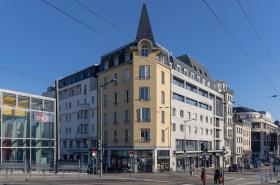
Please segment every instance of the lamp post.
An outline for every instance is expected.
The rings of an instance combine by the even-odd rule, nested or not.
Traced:
[[[103,168],[103,131],[102,114],[103,114],[102,111],[103,107],[102,103],[103,93],[103,87],[108,85],[109,84],[114,82],[118,80],[116,79],[112,79],[111,81],[107,83],[106,81],[104,84],[103,84],[99,86],[98,87],[100,94],[100,108],[99,106],[100,110],[100,133],[99,131],[100,137],[98,143],[99,147],[97,148],[99,148],[100,168],[100,178],[102,178]]]
[[[187,122],[189,122],[193,120],[197,120],[194,118],[193,119],[185,120],[184,121],[184,140],[183,144],[184,156],[184,173],[186,173],[186,169],[187,163],[186,165],[187,162],[186,157],[187,159],[186,154],[186,126]],[[192,174],[191,164],[191,160],[190,163],[190,174]]]

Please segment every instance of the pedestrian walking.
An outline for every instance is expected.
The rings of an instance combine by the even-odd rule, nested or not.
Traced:
[[[217,167],[214,174],[214,184],[219,184],[220,171]]]
[[[203,184],[204,185],[206,184],[206,176],[205,169],[202,169],[201,176],[201,180]]]

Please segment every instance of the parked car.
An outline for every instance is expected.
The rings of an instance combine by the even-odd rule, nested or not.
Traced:
[[[242,172],[243,171],[243,167],[239,164],[231,164],[233,165],[229,166],[229,172]]]
[[[269,161],[265,161],[264,164],[266,166],[270,166],[270,162]]]

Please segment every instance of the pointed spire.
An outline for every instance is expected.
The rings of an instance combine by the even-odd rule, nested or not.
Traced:
[[[146,4],[144,1],[142,8],[141,15],[139,23],[136,37],[136,41],[140,41],[142,39],[148,39],[152,41],[154,44],[154,39],[151,26],[150,23],[147,9]]]

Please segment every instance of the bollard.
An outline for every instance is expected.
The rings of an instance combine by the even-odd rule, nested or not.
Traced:
[[[43,167],[43,172],[44,178],[45,180],[45,169]]]
[[[64,169],[63,167],[62,180],[64,177]]]
[[[8,177],[8,169],[6,167],[6,177],[5,177],[7,181]]]

